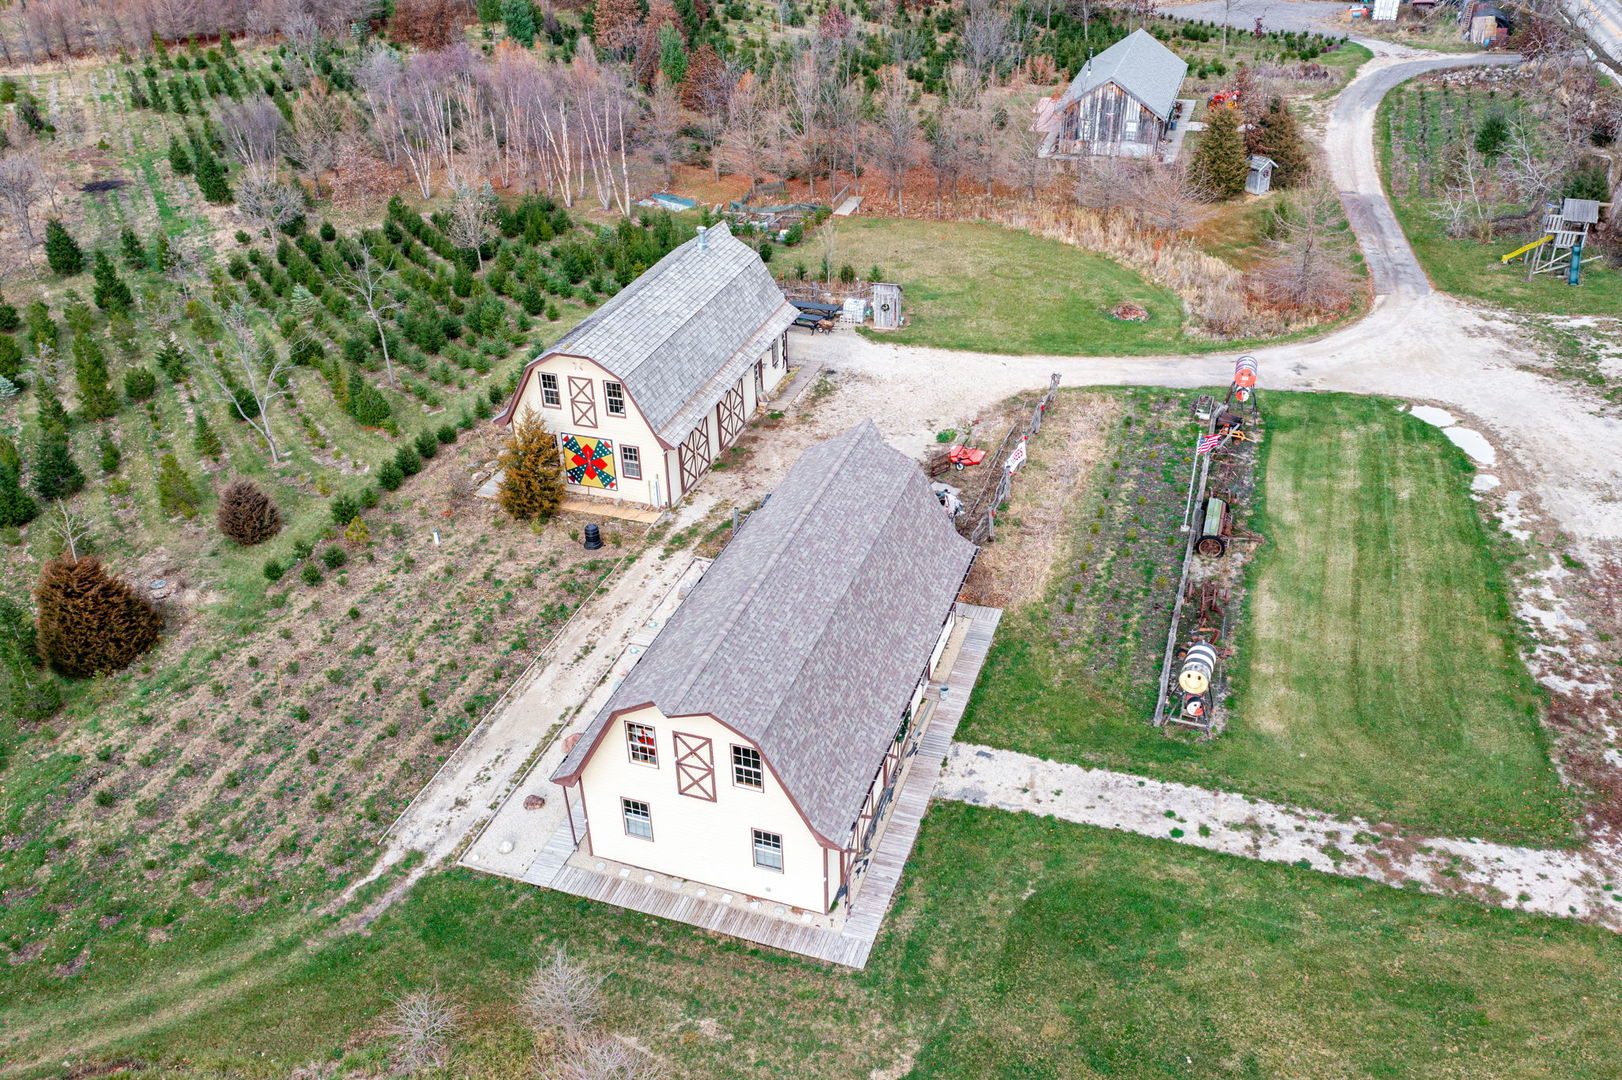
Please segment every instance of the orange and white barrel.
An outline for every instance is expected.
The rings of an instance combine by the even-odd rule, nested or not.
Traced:
[[[1238,387],[1247,388],[1255,387],[1258,380],[1258,365],[1255,356],[1246,355],[1239,358],[1236,362],[1233,380],[1233,384]]]

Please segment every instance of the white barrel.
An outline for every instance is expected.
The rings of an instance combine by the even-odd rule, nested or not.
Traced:
[[[1210,686],[1211,678],[1216,665],[1217,655],[1215,649],[1208,643],[1200,642],[1191,646],[1179,671],[1178,678],[1178,685],[1185,693],[1199,695],[1206,693]]]

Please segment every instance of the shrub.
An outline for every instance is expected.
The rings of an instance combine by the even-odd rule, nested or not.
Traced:
[[[221,533],[243,546],[252,546],[268,540],[279,532],[282,525],[279,510],[273,500],[250,480],[239,479],[232,482],[221,495],[217,511],[217,524]]]
[[[562,500],[564,492],[557,442],[533,412],[526,412],[513,427],[500,455],[499,463],[504,473],[497,499],[509,514],[520,520],[544,520],[554,513]]]
[[[100,437],[99,450],[101,471],[108,475],[116,473],[121,463],[121,452],[115,441],[108,434],[104,433]]]
[[[339,545],[329,545],[322,554],[322,562],[331,570],[336,570],[344,566],[348,559],[348,552]]]
[[[137,367],[129,370],[125,375],[124,386],[126,398],[132,402],[141,402],[150,399],[156,391],[157,383],[156,376],[148,368]]]
[[[35,590],[39,654],[54,670],[71,677],[84,677],[122,669],[157,642],[162,621],[155,607],[122,579],[107,574],[97,559],[89,556],[77,559],[64,557],[45,564]]]
[[[300,574],[300,578],[307,586],[314,587],[320,584],[324,579],[321,569],[314,561],[308,561],[303,564]]]
[[[274,583],[280,580],[286,572],[286,568],[280,560],[273,558],[266,561],[263,567],[263,574],[267,580]]]

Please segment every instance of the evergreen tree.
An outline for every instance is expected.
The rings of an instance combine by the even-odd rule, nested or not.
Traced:
[[[1257,153],[1268,157],[1274,162],[1273,185],[1282,188],[1298,187],[1305,183],[1310,173],[1311,161],[1307,146],[1294,113],[1281,97],[1274,97],[1258,124]]]
[[[100,464],[102,472],[109,475],[118,471],[121,463],[121,452],[115,441],[104,431],[100,438],[99,446]]]
[[[350,414],[360,425],[367,427],[380,427],[390,418],[392,410],[388,401],[376,387],[362,377],[359,369],[351,369],[347,386],[347,407]]]
[[[61,276],[72,276],[82,272],[84,268],[84,255],[78,244],[58,218],[47,221],[45,247],[48,265],[53,272]]]
[[[127,285],[118,275],[113,263],[104,252],[98,250],[94,257],[94,282],[93,295],[96,305],[113,315],[126,315],[133,304],[133,296]]]
[[[84,488],[85,477],[72,457],[69,439],[65,433],[43,431],[38,439],[32,477],[32,487],[40,497],[49,500],[69,497]]]
[[[221,440],[209,423],[205,414],[200,411],[196,415],[194,427],[193,450],[201,457],[218,461],[224,451]]]
[[[225,169],[214,155],[203,148],[197,153],[193,168],[201,192],[207,201],[218,204],[224,204],[232,201],[233,195],[226,177]]]
[[[176,255],[166,235],[160,232],[154,237],[151,248],[150,266],[161,272],[169,269],[176,264]]]
[[[21,374],[23,356],[21,348],[10,334],[0,334],[0,376],[14,381]]]
[[[171,516],[180,515],[191,519],[197,512],[198,494],[196,484],[180,465],[172,452],[161,457],[156,486],[159,504],[165,514]]]
[[[148,265],[145,247],[134,229],[126,227],[120,232],[120,241],[121,251],[126,263],[131,269],[140,270],[147,269]]]
[[[181,141],[177,139],[171,139],[168,150],[168,159],[174,173],[178,175],[190,175],[193,170],[193,163]]]
[[[21,318],[15,306],[0,300],[0,332],[9,333],[18,329],[21,324]]]
[[[24,314],[28,340],[36,347],[48,346],[55,347],[58,341],[58,328],[51,315],[50,310],[43,300],[36,300],[28,305]]]
[[[36,394],[37,412],[36,419],[42,433],[56,434],[66,436],[70,421],[67,413],[52,387],[42,383]]]
[[[0,463],[0,527],[19,527],[32,521],[38,515],[38,507],[34,500],[22,489],[17,469],[12,465]]]
[[[1207,198],[1218,200],[1231,198],[1243,192],[1249,169],[1245,143],[1239,129],[1239,112],[1236,108],[1217,107],[1208,114],[1206,130],[1202,133],[1189,167],[1190,179]]]
[[[142,402],[151,398],[156,390],[156,377],[149,369],[142,367],[133,367],[126,372],[124,381],[125,397],[132,402]]]
[[[1508,118],[1501,109],[1492,109],[1477,129],[1474,141],[1475,149],[1489,160],[1496,159],[1501,153],[1511,134]]]
[[[509,38],[526,48],[533,47],[537,30],[534,8],[530,0],[503,0],[501,5],[502,17]]]
[[[0,434],[0,466],[11,469],[15,475],[21,476],[21,459],[17,444],[10,438]]]
[[[672,86],[679,86],[685,77],[688,64],[688,51],[680,32],[673,24],[665,23],[659,27],[657,34],[659,67],[664,73]]]
[[[42,720],[54,713],[61,705],[60,689],[51,677],[38,669],[37,634],[32,619],[22,605],[0,597],[0,714],[26,721]]]
[[[475,6],[476,16],[481,23],[491,24],[503,18],[503,0],[478,0]]]
[[[545,520],[556,511],[564,496],[564,484],[556,439],[532,412],[526,411],[513,426],[499,458],[503,475],[498,494],[498,501],[509,514],[520,520]]]
[[[272,538],[281,529],[281,518],[275,503],[260,489],[250,481],[239,479],[227,487],[221,496],[217,511],[217,524],[223,534],[243,546],[251,546]]]
[[[35,589],[37,642],[39,654],[54,670],[71,677],[85,677],[121,669],[157,643],[162,621],[156,609],[123,580],[107,574],[96,558],[66,556],[45,565]]]
[[[83,419],[94,421],[109,418],[117,412],[118,402],[111,387],[104,353],[97,341],[87,333],[78,334],[73,343],[79,412]]]
[[[155,360],[160,370],[171,382],[178,383],[186,380],[186,354],[174,340],[165,342],[158,350]]]

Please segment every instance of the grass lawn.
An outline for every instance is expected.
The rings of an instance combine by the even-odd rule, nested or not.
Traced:
[[[1520,94],[1496,94],[1477,89],[1452,89],[1445,93],[1428,83],[1410,82],[1392,90],[1380,104],[1376,122],[1383,180],[1395,213],[1423,267],[1436,289],[1505,309],[1571,315],[1611,315],[1622,310],[1622,272],[1604,260],[1585,265],[1581,287],[1568,286],[1564,273],[1546,273],[1528,282],[1525,263],[1500,264],[1499,258],[1537,237],[1530,228],[1490,242],[1449,238],[1441,221],[1429,212],[1440,192],[1440,173],[1449,145],[1470,137],[1490,110],[1514,111],[1523,107]],[[1517,213],[1522,207],[1505,207],[1507,213]]]
[[[1070,355],[1143,355],[1213,348],[1211,341],[1193,341],[1184,336],[1182,305],[1177,296],[1104,257],[1020,231],[991,224],[875,218],[837,219],[834,264],[851,264],[864,278],[873,266],[904,287],[904,309],[909,325],[876,337],[896,343],[998,353]],[[1141,304],[1151,316],[1142,324],[1112,320],[1109,309],[1125,300]],[[812,240],[800,251],[779,252],[777,270],[803,259],[808,267],[820,256],[820,241]]]
[[[1612,1075],[1622,1041],[1612,1020],[1622,1001],[1622,957],[1607,931],[1173,846],[1167,842],[943,802],[933,808],[869,969],[856,974],[759,951],[657,919],[460,870],[432,876],[370,930],[309,952],[285,953],[255,981],[205,1011],[107,1049],[143,1062],[124,1075],[164,1076],[284,1078],[299,1064],[327,1061],[348,1069],[381,1067],[386,1047],[376,1020],[392,995],[436,982],[466,1006],[447,1077],[507,1077],[527,1072],[533,1048],[512,1014],[516,989],[533,965],[559,943],[608,974],[606,1026],[658,1054],[673,1077],[866,1079],[882,1068],[910,1080],[974,1078],[1345,1077],[1595,1078]],[[7,1029],[37,1019],[36,1002],[12,1002]]]
[[[1538,720],[1535,687],[1518,658],[1501,567],[1468,494],[1469,464],[1440,433],[1376,398],[1273,393],[1265,401],[1269,414],[1262,459],[1264,503],[1255,522],[1267,539],[1253,564],[1246,629],[1230,674],[1237,691],[1228,730],[1213,742],[1199,743],[1163,736],[1147,726],[1154,687],[1129,685],[1089,642],[1066,642],[1055,596],[1009,613],[972,700],[959,737],[1049,757],[1216,786],[1441,833],[1540,843],[1568,842],[1573,808],[1549,761]],[[1089,537],[1078,514],[1068,562],[1084,559]]]

